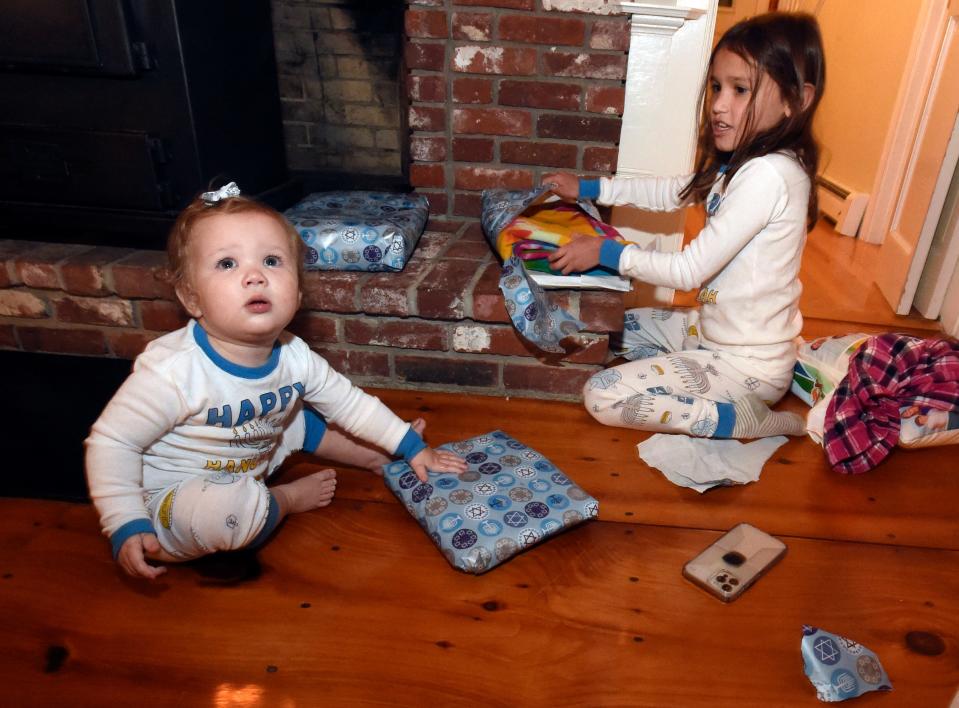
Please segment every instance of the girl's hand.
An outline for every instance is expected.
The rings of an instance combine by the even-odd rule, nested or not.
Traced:
[[[579,233],[573,233],[571,241],[548,256],[548,260],[552,268],[559,270],[565,275],[575,272],[581,272],[589,270],[600,264],[600,252],[604,239],[590,236]]]
[[[448,472],[460,474],[468,470],[468,466],[465,460],[453,453],[443,450],[435,450],[431,448],[425,448],[415,455],[409,462],[416,475],[422,482],[426,482],[428,478],[428,469],[437,472]]]
[[[549,185],[553,193],[565,200],[572,201],[576,200],[579,195],[579,178],[575,175],[568,173],[552,173],[543,175],[541,182],[544,185]]]
[[[126,573],[131,576],[153,580],[167,571],[166,567],[149,565],[146,561],[145,553],[153,554],[160,552],[160,546],[155,535],[151,533],[141,533],[130,537],[122,545],[118,555],[117,561]]]

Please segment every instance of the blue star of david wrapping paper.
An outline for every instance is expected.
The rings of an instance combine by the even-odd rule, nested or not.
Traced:
[[[307,270],[382,271],[398,271],[404,268],[427,222],[429,205],[426,196],[359,191],[337,191],[311,194],[285,212],[284,216],[291,222],[306,244],[305,266]]]
[[[557,305],[534,280],[530,278],[518,257],[514,256],[504,263],[499,285],[500,289],[503,293],[507,311],[515,328],[519,334],[543,351],[558,353],[566,353],[560,343],[563,339],[579,332],[585,328],[585,324]]]
[[[482,574],[529,547],[598,514],[598,502],[541,454],[500,430],[469,439],[440,446],[464,457],[470,468],[462,475],[431,473],[427,483],[420,482],[405,460],[384,466],[384,482],[429,535],[451,565],[464,572]]]
[[[801,647],[805,673],[817,691],[817,698],[824,702],[836,702],[856,697],[871,691],[892,691],[892,685],[876,654],[857,642],[806,624],[803,628]]]

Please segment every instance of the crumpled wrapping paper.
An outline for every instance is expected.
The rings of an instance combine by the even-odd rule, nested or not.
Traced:
[[[892,691],[892,685],[876,654],[857,642],[812,626],[804,625],[801,647],[805,673],[817,691],[817,697],[824,702],[836,702],[856,697],[871,691]]]

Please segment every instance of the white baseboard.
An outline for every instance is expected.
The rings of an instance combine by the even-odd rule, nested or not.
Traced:
[[[849,236],[856,236],[862,221],[869,198],[868,194],[860,192],[853,192],[840,187],[829,181],[821,179],[817,186],[820,211],[836,224],[835,228],[838,233]]]

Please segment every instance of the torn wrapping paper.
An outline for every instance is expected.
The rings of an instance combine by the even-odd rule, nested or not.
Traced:
[[[801,650],[806,675],[816,689],[819,700],[826,702],[836,702],[856,697],[871,691],[892,691],[892,685],[876,654],[859,643],[812,626],[804,625]]]
[[[428,219],[429,204],[426,196],[363,191],[338,191],[311,194],[283,213],[306,243],[305,266],[306,270],[395,271],[402,270],[413,251]]]
[[[636,446],[640,457],[646,464],[659,470],[671,481],[679,486],[688,487],[701,493],[716,486],[730,486],[758,481],[764,465],[776,450],[788,440],[784,435],[759,439],[746,444],[736,440],[689,437],[685,435],[656,434]]]
[[[420,482],[405,460],[384,466],[384,482],[431,538],[452,566],[465,572],[477,574],[483,573],[533,545],[598,514],[598,502],[541,454],[499,430],[462,441],[439,446],[464,457],[469,467],[462,475],[430,473],[428,482]]]
[[[484,232],[493,249],[505,263],[513,255],[515,246],[522,242],[526,245],[543,244],[543,251],[570,242],[573,233],[580,233],[627,243],[614,228],[602,222],[594,205],[587,201],[579,201],[574,204],[553,198],[548,187],[541,186],[530,190],[513,191],[500,189],[486,190],[482,193],[481,221]],[[539,256],[524,260],[525,269],[533,281],[546,288],[597,288],[624,291],[630,291],[631,283],[616,272],[600,266],[586,273],[564,275],[550,269],[544,253]]]
[[[542,350],[555,353],[563,353],[567,350],[560,344],[563,339],[579,332],[585,327],[584,323],[561,308],[550,298],[537,283],[530,278],[517,257],[513,256],[505,262],[499,284],[512,323],[519,334]]]
[[[561,245],[569,242],[572,233],[589,233],[597,237],[623,240],[613,228],[601,222],[593,205],[587,201],[574,204],[548,199],[549,188],[542,186],[526,191],[488,190],[483,192],[481,222],[487,239],[504,263],[499,284],[513,325],[521,336],[536,347],[546,352],[567,354],[567,349],[559,344],[563,339],[583,329],[583,323],[558,305],[551,294],[544,291],[542,287],[599,287],[628,291],[630,283],[613,271],[601,268],[582,274],[563,276],[550,269],[548,256]]]

